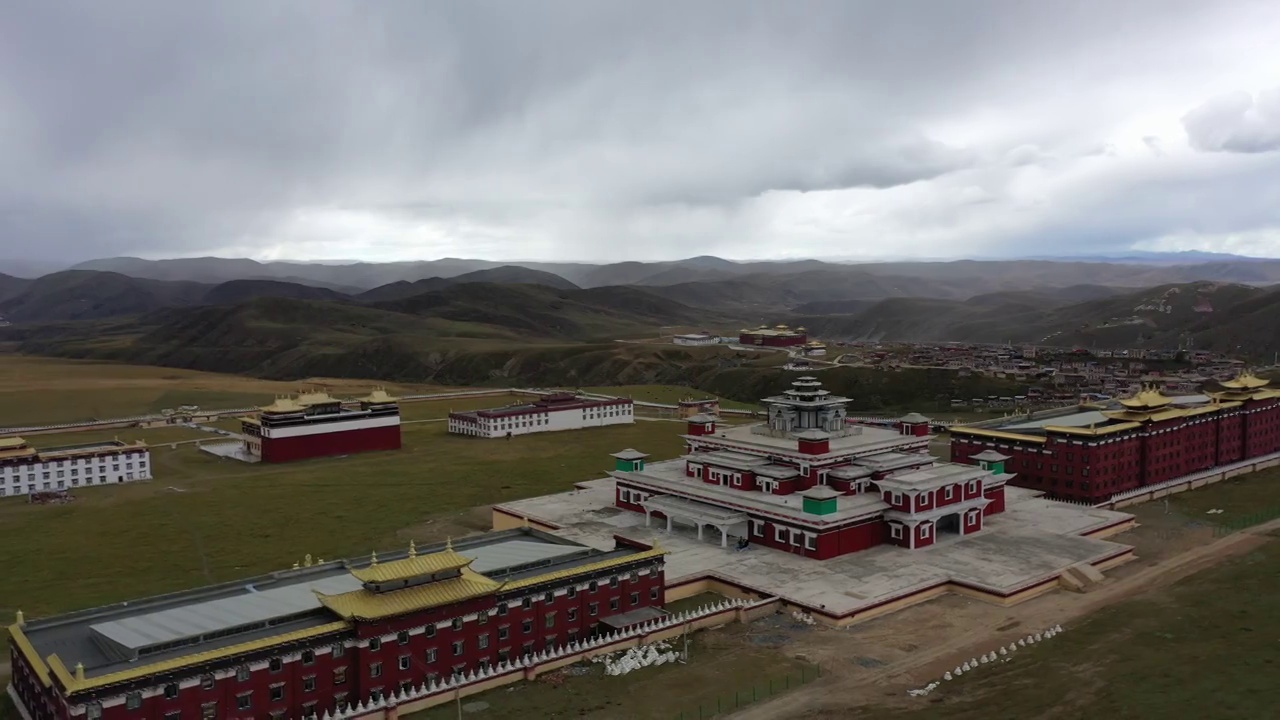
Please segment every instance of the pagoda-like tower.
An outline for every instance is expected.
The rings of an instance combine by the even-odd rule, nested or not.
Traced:
[[[805,376],[794,381],[792,387],[780,395],[764,398],[763,402],[768,406],[768,428],[775,433],[797,434],[812,430],[830,433],[841,433],[845,431],[846,405],[851,399],[835,395],[822,388],[822,384],[815,377]]]

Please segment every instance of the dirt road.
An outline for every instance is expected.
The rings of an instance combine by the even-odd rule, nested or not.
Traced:
[[[823,665],[824,678],[805,687],[731,715],[734,720],[774,720],[801,716],[816,717],[829,710],[831,717],[847,717],[851,708],[869,704],[896,704],[904,701],[906,689],[926,684],[966,660],[1056,624],[1066,624],[1116,602],[1159,589],[1231,557],[1244,554],[1273,539],[1268,534],[1280,528],[1280,519],[1190,549],[1125,575],[1120,567],[1118,575],[1088,594],[1076,594],[1060,590],[1008,609],[950,595],[844,631],[827,630],[815,632],[787,648]]]

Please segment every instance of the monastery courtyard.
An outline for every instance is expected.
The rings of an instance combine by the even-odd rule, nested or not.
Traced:
[[[531,524],[587,545],[612,548],[614,534],[658,544],[668,551],[666,574],[669,600],[705,590],[733,592],[724,587],[708,587],[699,581],[711,578],[843,618],[841,624],[871,617],[942,594],[948,589],[981,595],[1003,604],[1002,598],[1019,598],[1057,587],[1056,579],[1068,568],[1081,562],[1106,567],[1131,559],[1133,547],[1085,535],[1117,533],[1133,526],[1130,514],[1043,500],[1033,491],[1008,486],[1006,512],[990,517],[984,530],[973,535],[942,540],[930,548],[910,550],[886,544],[823,562],[756,545],[742,551],[720,545],[720,533],[709,526],[700,541],[694,527],[677,522],[672,533],[666,532],[666,521],[654,519],[647,529],[644,515],[614,507],[615,481],[610,478],[580,483],[575,491],[500,504],[493,509],[495,529],[520,525],[527,516]]]

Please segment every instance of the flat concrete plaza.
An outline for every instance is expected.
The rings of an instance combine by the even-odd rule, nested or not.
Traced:
[[[646,529],[644,515],[614,507],[615,487],[613,478],[580,483],[579,490],[496,505],[495,519],[527,518],[571,540],[602,549],[612,548],[615,534],[648,543],[656,542],[670,552],[665,566],[668,587],[699,579],[716,579],[817,609],[831,616],[849,616],[953,582],[1005,598],[1054,579],[1071,566],[1080,563],[1096,564],[1128,553],[1132,547],[1082,535],[1124,526],[1133,519],[1130,514],[1046,500],[1033,491],[1007,486],[1005,512],[985,518],[985,529],[972,535],[948,538],[928,548],[915,550],[885,545],[823,561],[755,545],[743,550],[721,548],[719,533],[711,532],[700,542],[693,527],[677,524],[668,534],[665,521],[656,520]]]

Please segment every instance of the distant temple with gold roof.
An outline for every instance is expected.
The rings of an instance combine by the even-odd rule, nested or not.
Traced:
[[[269,405],[260,408],[257,416],[242,418],[242,432],[244,436],[244,456],[263,462],[274,463],[379,450],[392,450],[401,448],[399,400],[380,388],[357,400],[343,401],[320,391],[307,391],[292,397],[278,397]]]
[[[1007,465],[1018,474],[1014,484],[1041,490],[1054,497],[1099,503],[1121,492],[1166,482],[1195,473],[1280,452],[1280,391],[1270,386],[1270,381],[1247,372],[1219,384],[1222,389],[1197,395],[1167,396],[1156,385],[1145,385],[1128,398],[982,422],[952,429],[952,456],[960,461],[990,449],[1013,456]]]
[[[784,347],[802,346],[808,342],[807,330],[803,327],[793,329],[783,324],[779,324],[772,327],[765,325],[750,329],[742,329],[739,334],[739,344],[745,346]]]

